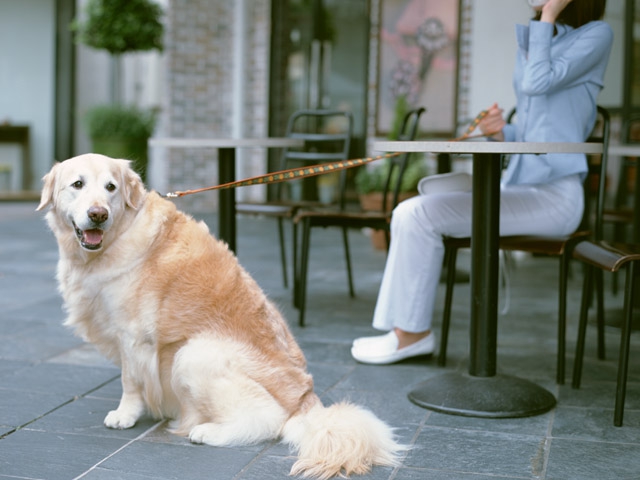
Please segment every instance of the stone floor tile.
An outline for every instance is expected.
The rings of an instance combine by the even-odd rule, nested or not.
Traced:
[[[546,480],[603,480],[638,479],[640,472],[640,443],[631,444],[558,439],[553,438],[546,473]]]
[[[72,479],[87,471],[99,462],[115,452],[126,444],[126,440],[114,438],[100,437],[91,437],[90,442],[84,435],[78,435],[20,430],[1,440],[0,457],[0,471],[3,475],[51,480],[67,480]]]
[[[241,448],[219,448],[203,445],[190,445],[186,446],[151,442],[136,442],[104,461],[99,467],[107,470],[149,477],[160,480],[174,480],[215,478],[217,480],[231,480],[250,463],[256,455],[254,451]]]

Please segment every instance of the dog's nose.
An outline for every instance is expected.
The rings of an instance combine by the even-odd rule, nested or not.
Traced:
[[[95,223],[102,223],[107,220],[109,215],[107,209],[103,207],[97,206],[91,206],[87,212],[88,217]]]

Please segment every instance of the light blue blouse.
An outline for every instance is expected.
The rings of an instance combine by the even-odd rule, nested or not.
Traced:
[[[554,37],[554,25],[546,22],[531,21],[528,27],[523,25],[516,25],[518,48],[513,80],[517,103],[517,116],[515,124],[506,125],[503,130],[505,141],[554,142],[584,142],[590,134],[595,124],[597,95],[603,86],[603,80],[613,40],[613,33],[609,25],[602,21],[593,21],[577,29],[561,24],[556,25],[557,33]],[[582,154],[549,154],[541,155],[523,154],[512,156],[502,178],[502,184],[529,184],[546,183],[565,176],[579,173],[584,177],[587,171],[586,157]]]

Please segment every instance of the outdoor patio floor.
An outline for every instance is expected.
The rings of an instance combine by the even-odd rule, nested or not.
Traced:
[[[510,309],[499,318],[498,371],[530,380],[550,390],[559,401],[553,411],[530,418],[486,419],[439,414],[413,405],[406,394],[418,383],[444,372],[466,371],[468,357],[469,283],[456,284],[447,368],[437,367],[435,357],[408,361],[393,366],[369,366],[356,363],[350,356],[350,344],[355,337],[376,334],[370,324],[386,254],[372,248],[366,234],[354,231],[351,236],[357,298],[349,299],[339,232],[330,229],[313,231],[308,296],[307,326],[299,329],[290,290],[282,287],[275,223],[270,219],[246,217],[238,219],[238,253],[240,261],[284,312],[307,358],[316,389],[326,405],[346,398],[369,408],[396,429],[401,441],[412,446],[399,468],[374,468],[371,474],[353,478],[398,480],[421,479],[555,479],[571,480],[640,479],[640,333],[633,332],[629,384],[623,428],[612,426],[619,329],[607,326],[607,360],[595,359],[595,325],[589,324],[582,388],[576,391],[570,387],[582,271],[574,264],[568,301],[567,385],[555,384],[557,284],[557,260],[526,257],[518,259],[510,278]],[[57,256],[56,243],[35,203],[0,203],[0,478],[122,480],[163,479],[265,480],[286,478],[294,461],[285,445],[274,442],[235,448],[201,446],[165,432],[165,425],[146,418],[130,430],[109,430],[101,424],[106,413],[117,406],[121,391],[119,371],[61,325],[64,318],[54,276]],[[607,287],[607,309],[609,314],[622,305],[621,295],[613,296]],[[434,329],[438,335],[444,289],[441,285]],[[462,254],[458,265],[468,271],[468,254]],[[215,218],[197,214],[216,231]],[[508,296],[501,290],[500,306]]]

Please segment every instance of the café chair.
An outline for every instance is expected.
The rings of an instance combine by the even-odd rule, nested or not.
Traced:
[[[294,218],[294,232],[296,232],[297,226],[301,226],[302,234],[300,252],[300,258],[297,264],[296,276],[294,280],[294,305],[299,309],[299,325],[304,326],[306,302],[307,274],[312,227],[341,227],[344,246],[349,292],[351,297],[355,296],[353,282],[348,239],[348,228],[354,228],[358,229],[367,228],[384,231],[388,248],[391,212],[397,204],[404,173],[411,158],[410,152],[386,159],[389,163],[389,168],[382,195],[382,206],[379,211],[347,210],[346,189],[347,170],[342,170],[340,177],[340,200],[338,208],[323,208],[299,209]],[[425,108],[418,108],[407,113],[404,117],[398,140],[413,140],[416,136],[421,115],[425,112]]]
[[[634,178],[634,168],[636,176],[638,169],[638,159],[630,157],[623,157],[619,166],[618,183],[615,194],[614,204],[612,207],[604,208],[603,215],[603,223],[613,225],[613,241],[618,242],[624,242],[628,240],[627,236],[629,230],[633,224],[633,207],[629,205],[630,195],[628,194],[636,195],[640,192],[629,191],[629,187],[635,188],[629,184],[628,179]],[[631,116],[624,121],[622,127],[622,141],[626,144],[636,144],[640,143],[640,115],[635,115]],[[612,277],[612,292],[617,295],[618,287],[618,272],[615,272]]]
[[[286,131],[287,137],[303,140],[305,145],[301,148],[291,147],[283,149],[279,164],[278,170],[282,170],[322,163],[349,159],[350,144],[353,133],[353,118],[350,112],[335,110],[300,110],[293,113],[288,120]],[[319,201],[309,200],[302,198],[293,198],[287,194],[284,182],[274,185],[275,194],[273,199],[262,203],[240,202],[236,205],[236,213],[277,218],[278,235],[284,288],[288,287],[287,262],[287,254],[284,230],[284,221],[292,219],[299,208],[319,204]]]
[[[566,318],[566,296],[571,253],[575,246],[590,237],[598,239],[602,238],[602,212],[604,200],[607,154],[610,132],[610,116],[605,108],[598,106],[598,117],[594,131],[587,141],[603,143],[603,154],[598,156],[589,156],[589,173],[585,182],[585,208],[581,225],[574,234],[557,237],[543,237],[531,235],[521,236],[505,236],[499,238],[499,249],[507,251],[522,251],[543,256],[553,256],[559,259],[558,336],[558,344],[556,382],[564,385],[565,371]],[[454,284],[457,253],[460,248],[470,248],[470,237],[460,238],[446,237],[444,241],[445,249],[444,265],[446,269],[446,286],[440,346],[438,361],[439,366],[445,366]],[[604,334],[603,319],[600,317],[598,356],[604,359]],[[595,198],[594,215],[592,215],[591,204]],[[598,282],[596,286],[602,293],[602,283]],[[595,188],[591,187],[595,181]],[[599,293],[598,298],[602,298]]]
[[[588,312],[592,287],[592,277],[595,268],[598,274],[606,271],[615,273],[626,266],[626,280],[624,296],[624,310],[620,341],[614,414],[614,426],[622,426],[626,391],[631,329],[633,314],[633,293],[637,276],[640,271],[638,267],[640,260],[640,244],[611,243],[600,240],[588,240],[577,245],[573,252],[573,258],[580,260],[586,264],[584,279],[573,376],[572,387],[576,389],[580,388]],[[603,313],[600,309],[598,316]]]

